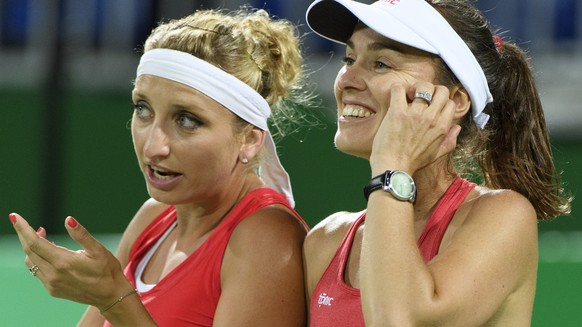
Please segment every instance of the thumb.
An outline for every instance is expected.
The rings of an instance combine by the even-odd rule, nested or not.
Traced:
[[[65,219],[65,226],[71,238],[79,244],[84,249],[86,253],[91,254],[95,254],[103,251],[104,247],[101,243],[96,240],[75,218],[70,216]]]

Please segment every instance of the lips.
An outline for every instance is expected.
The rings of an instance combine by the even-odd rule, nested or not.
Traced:
[[[178,173],[162,168],[150,165],[147,165],[147,178],[149,183],[158,188],[166,189],[172,186],[180,180],[182,174]]]

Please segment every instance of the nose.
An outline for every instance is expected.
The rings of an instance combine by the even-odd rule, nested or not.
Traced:
[[[352,89],[361,90],[365,89],[364,71],[355,64],[348,66],[343,66],[338,73],[335,84],[337,89],[343,90]]]
[[[144,155],[148,158],[152,159],[165,157],[170,154],[170,140],[167,134],[161,126],[154,124],[146,131],[144,131],[145,137],[145,142],[143,146]]]

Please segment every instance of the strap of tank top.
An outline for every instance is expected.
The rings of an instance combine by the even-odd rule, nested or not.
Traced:
[[[347,264],[347,259],[349,255],[350,250],[352,246],[355,235],[359,227],[365,219],[366,213],[365,210],[354,222],[344,237],[342,241],[336,254],[332,260],[332,263],[335,262],[338,264],[337,275],[338,281],[345,284],[344,277],[345,271]]]
[[[456,178],[439,201],[430,216],[417,242],[417,243],[425,262],[429,262],[437,254],[443,237],[445,232],[457,209],[463,202],[466,197],[476,184],[461,178]]]

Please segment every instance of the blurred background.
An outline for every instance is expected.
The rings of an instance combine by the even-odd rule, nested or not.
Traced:
[[[341,154],[332,147],[335,128],[335,104],[332,99],[332,82],[339,67],[343,51],[341,47],[309,33],[304,16],[310,0],[210,1],[161,0],[0,0],[0,212],[5,218],[0,221],[0,326],[74,326],[85,306],[49,297],[39,281],[30,277],[23,263],[23,253],[7,217],[10,212],[20,212],[34,227],[45,226],[52,241],[77,249],[76,245],[69,242],[63,225],[65,216],[73,215],[111,249],[115,250],[120,233],[147,196],[143,179],[136,164],[128,124],[133,109],[130,94],[139,56],[138,50],[151,30],[160,21],[184,16],[199,8],[220,8],[237,9],[244,4],[268,10],[271,14],[297,23],[304,38],[304,49],[313,80],[324,101],[318,115],[321,120],[318,126],[304,127],[278,143],[281,159],[291,176],[298,210],[312,226],[331,213],[341,210],[358,211],[365,206],[360,186],[370,178],[367,162]],[[505,38],[511,39],[527,49],[531,57],[550,129],[556,162],[567,190],[576,197],[581,181],[582,149],[582,3],[578,0],[478,0],[476,4]],[[540,265],[533,326],[582,326],[582,221],[578,202],[574,201],[572,215],[540,224]]]

